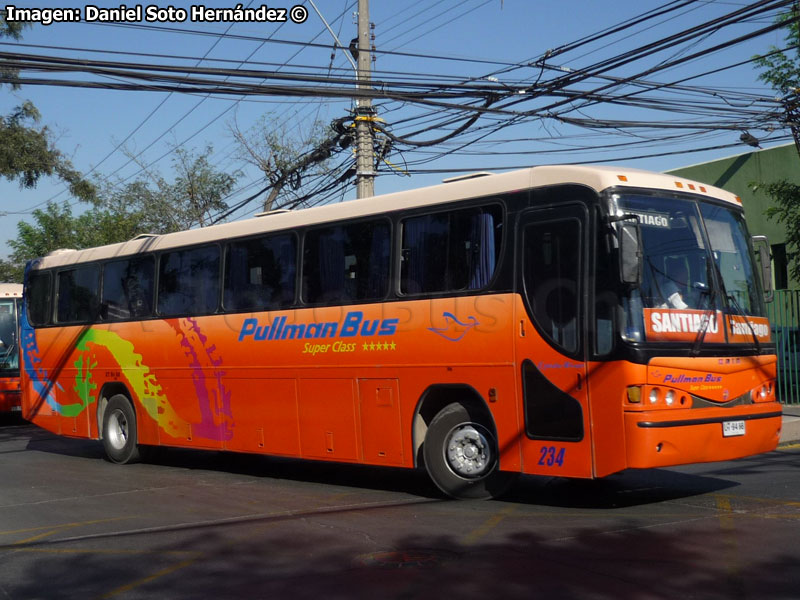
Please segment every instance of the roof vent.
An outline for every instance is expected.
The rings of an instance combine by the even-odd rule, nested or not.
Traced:
[[[160,237],[159,236],[158,234],[148,233],[141,233],[130,240],[130,241],[134,241],[144,239]]]
[[[76,249],[66,248],[61,248],[52,251],[45,256],[55,256],[78,251]]]
[[[473,172],[475,173],[466,174],[444,179],[441,181],[444,183],[450,183],[483,177],[488,176],[495,175],[490,172]]]
[[[273,210],[257,213],[253,216],[257,217],[261,217],[270,216],[277,214],[280,214],[290,212],[290,210],[288,209],[275,209]]]

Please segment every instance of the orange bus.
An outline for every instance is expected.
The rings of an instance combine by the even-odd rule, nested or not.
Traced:
[[[494,497],[519,473],[585,478],[601,477],[623,470],[732,459],[775,449],[781,426],[781,407],[775,397],[776,354],[764,308],[769,251],[748,236],[740,199],[720,189],[674,177],[630,169],[581,166],[543,166],[503,174],[470,176],[432,187],[291,212],[269,213],[247,220],[79,251],[61,250],[26,266],[23,330],[23,417],[57,434],[102,440],[109,460],[128,464],[149,446],[177,446],[424,469],[443,492],[454,497]]]
[[[0,283],[0,414],[19,414],[21,410],[20,372],[19,331],[19,317],[22,299],[23,285],[14,283]]]

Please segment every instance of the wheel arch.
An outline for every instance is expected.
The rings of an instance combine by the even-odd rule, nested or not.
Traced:
[[[458,403],[464,406],[469,413],[479,419],[497,435],[496,425],[492,414],[485,399],[475,388],[468,384],[433,384],[427,388],[420,397],[414,414],[412,436],[414,455],[414,467],[419,468],[424,467],[424,461],[422,449],[426,433],[429,425],[435,416],[445,407],[453,403]]]

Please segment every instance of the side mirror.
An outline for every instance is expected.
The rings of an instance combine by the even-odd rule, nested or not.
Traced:
[[[759,265],[762,284],[764,293],[765,302],[772,302],[774,296],[770,247],[766,236],[752,236],[753,245],[756,252],[756,258]]]
[[[640,228],[638,222],[629,222],[623,221],[619,224],[618,233],[620,260],[620,273],[622,282],[627,284],[636,285],[640,285],[642,278],[642,249]]]

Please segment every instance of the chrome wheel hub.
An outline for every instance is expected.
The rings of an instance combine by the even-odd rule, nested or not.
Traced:
[[[120,411],[116,410],[109,416],[108,425],[108,430],[106,434],[109,442],[113,448],[120,450],[124,448],[127,442],[129,435],[129,425],[125,415]]]
[[[454,428],[448,436],[445,451],[447,463],[454,473],[461,477],[468,478],[477,478],[486,474],[492,462],[491,447],[486,435],[480,427],[474,424],[465,424]]]

